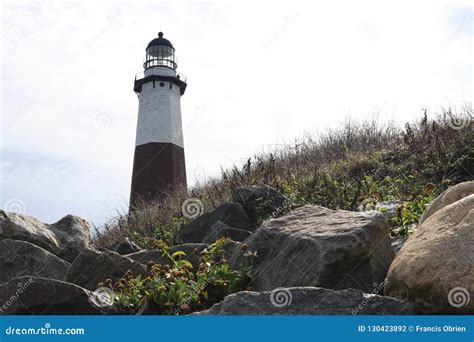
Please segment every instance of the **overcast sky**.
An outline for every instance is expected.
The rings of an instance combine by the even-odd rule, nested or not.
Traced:
[[[378,112],[381,117],[394,119],[400,123],[417,117],[423,108],[437,109],[441,106],[460,106],[472,100],[472,54],[473,30],[471,1],[317,1],[149,2],[135,0],[119,2],[41,2],[3,1],[1,19],[2,34],[1,173],[1,207],[22,212],[51,223],[71,212],[97,224],[114,215],[115,210],[128,205],[137,117],[138,101],[133,89],[134,74],[141,71],[145,47],[162,30],[175,47],[180,71],[188,77],[188,87],[181,100],[188,182],[192,184],[217,174],[221,166],[227,167],[259,152],[269,150],[306,132],[312,133],[341,125],[349,117],[362,119]]]

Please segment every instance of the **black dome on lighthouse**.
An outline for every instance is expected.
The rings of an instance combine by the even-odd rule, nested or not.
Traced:
[[[159,32],[158,34],[158,38],[153,39],[148,45],[147,48],[154,46],[167,46],[173,48],[174,48],[170,41],[164,38],[163,37],[163,32]]]

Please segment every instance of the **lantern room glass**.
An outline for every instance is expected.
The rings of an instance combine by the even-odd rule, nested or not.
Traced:
[[[151,67],[161,66],[168,67],[175,70],[177,67],[174,48],[164,45],[156,45],[146,48],[146,56],[144,66],[145,70]]]

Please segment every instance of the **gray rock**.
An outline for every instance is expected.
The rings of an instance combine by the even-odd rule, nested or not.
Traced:
[[[107,279],[111,279],[114,283],[124,276],[126,272],[130,270],[134,276],[140,275],[145,276],[145,266],[127,257],[111,251],[100,252],[92,249],[85,249],[74,261],[71,265],[64,279],[66,281],[90,290],[96,290],[99,283],[103,282]]]
[[[318,206],[308,205],[294,210],[286,216],[268,221],[244,241],[250,251],[256,251],[259,255],[253,262],[256,276],[251,287],[257,291],[270,290],[278,287],[315,286],[333,289],[356,288],[370,293],[374,285],[383,281],[393,257],[391,248],[389,227],[381,215],[367,215],[363,213],[329,209]],[[244,251],[239,251],[231,258],[230,263],[236,268],[244,261]]]
[[[474,314],[474,197],[474,193],[436,211],[425,220],[408,240],[395,258],[388,272],[385,290],[385,294],[394,297],[416,303],[418,309],[430,314]]]
[[[124,237],[114,246],[112,250],[117,253],[121,255],[125,255],[138,252],[142,249],[131,240],[127,237]]]
[[[374,294],[366,294],[359,290],[349,289],[338,291],[315,287],[294,287],[292,288],[280,288],[273,291],[259,292],[244,291],[226,296],[223,301],[213,306],[208,310],[196,313],[195,315],[413,315],[415,312],[412,304],[395,299]]]
[[[220,221],[229,226],[234,228],[247,230],[254,229],[254,227],[250,222],[246,213],[242,206],[238,203],[224,203],[213,211],[205,214],[197,218],[185,227],[183,229],[180,236],[183,243],[200,243],[203,239],[210,231],[212,226],[215,222]]]
[[[170,261],[166,258],[162,256],[162,252],[158,250],[142,250],[138,252],[125,255],[127,257],[133,260],[145,265],[149,262],[151,261],[157,264],[165,265],[170,263]]]
[[[224,257],[228,259],[229,260],[230,259],[236,254],[240,252],[240,249],[243,244],[243,243],[237,241],[229,240],[228,240],[224,246],[222,248],[224,251]],[[217,259],[219,260],[220,258],[218,257]]]
[[[87,290],[75,285],[57,280],[35,277],[20,277],[11,280],[7,283],[0,286],[0,315],[88,315],[111,314],[117,314],[117,312],[112,306],[103,306],[99,301],[99,306],[94,303],[94,294]]]
[[[45,224],[32,217],[4,211],[0,209],[0,239],[9,239],[26,241],[45,249],[50,252],[71,263],[82,249],[86,248],[90,245],[89,230],[89,226],[86,221],[76,216],[68,215],[57,222],[53,224]]]
[[[401,205],[402,201],[398,200],[393,200],[389,201],[383,201],[376,203],[375,208],[375,210],[380,211],[385,218],[390,222],[391,218],[395,216],[400,205]]]
[[[397,236],[391,238],[391,244],[394,255],[398,254],[398,253],[408,238],[408,236]]]
[[[22,215],[11,212],[0,210],[0,239],[10,239],[26,241],[43,248],[55,254],[59,253],[59,242],[53,232],[49,229],[47,225],[30,216]]]
[[[62,280],[67,271],[70,264],[42,248],[25,241],[6,239],[0,240],[0,283],[4,283],[14,278],[25,276],[41,277]]]
[[[386,219],[388,223],[392,230],[397,228],[395,223],[392,223],[392,218],[394,218],[397,214],[401,204],[404,203],[400,200],[391,200],[387,201],[373,202],[362,204],[358,207],[358,211],[362,212],[366,215],[380,215]]]
[[[229,227],[221,221],[216,221],[211,227],[210,231],[203,239],[203,243],[211,243],[215,242],[218,238],[228,238],[234,241],[243,241],[251,235],[251,231]]]
[[[88,222],[77,216],[71,215],[67,215],[57,222],[51,225],[48,225],[49,229],[54,233],[59,242],[59,247],[60,249],[57,255],[67,261],[72,262],[78,256],[81,251],[90,246],[90,228]]]
[[[235,189],[232,195],[232,201],[241,204],[247,213],[252,223],[256,223],[273,215],[275,217],[283,213],[284,206],[287,200],[282,194],[272,187],[265,185],[261,185],[257,186],[251,186]]]
[[[470,195],[474,194],[474,181],[470,181],[466,182],[460,183],[454,186],[450,187],[446,190],[430,203],[426,210],[423,213],[419,221],[420,225],[426,220],[433,214],[444,207],[456,202],[461,199]]]

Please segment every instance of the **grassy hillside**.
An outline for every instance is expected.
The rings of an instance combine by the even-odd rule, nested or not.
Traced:
[[[473,179],[474,165],[474,140],[472,116],[472,107],[467,107],[463,112],[454,114],[447,110],[431,119],[426,113],[417,122],[407,123],[404,128],[388,124],[382,126],[375,121],[360,123],[348,122],[342,129],[330,131],[319,137],[308,137],[295,144],[267,154],[257,155],[248,159],[244,165],[222,171],[220,176],[198,185],[189,191],[179,189],[162,203],[143,203],[134,215],[121,215],[96,231],[94,242],[108,248],[122,236],[127,236],[143,246],[149,245],[157,238],[172,244],[178,243],[178,232],[189,220],[181,215],[181,204],[187,198],[196,198],[201,201],[206,212],[229,200],[234,189],[248,185],[266,184],[277,189],[289,198],[287,210],[307,204],[318,204],[329,208],[350,210],[371,209],[376,202],[396,199],[402,201],[392,225],[407,227],[418,220],[426,204],[450,185]],[[399,234],[407,233],[405,229],[400,229]]]

